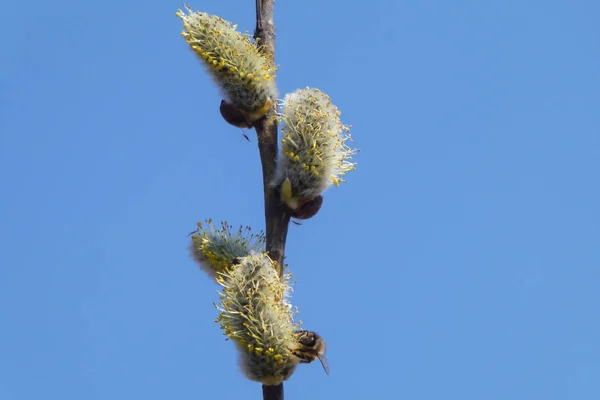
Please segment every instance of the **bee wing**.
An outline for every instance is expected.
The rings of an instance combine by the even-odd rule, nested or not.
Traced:
[[[327,358],[323,355],[318,355],[318,357],[321,363],[323,368],[327,375],[330,375],[330,371],[329,362]]]

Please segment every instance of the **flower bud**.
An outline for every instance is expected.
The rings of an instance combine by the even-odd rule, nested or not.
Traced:
[[[292,310],[288,298],[291,291],[289,274],[281,280],[272,260],[264,253],[255,253],[242,258],[221,276],[219,282],[223,287],[219,308],[221,312],[218,320],[225,335],[235,342],[239,355],[239,365],[248,379],[268,385],[276,385],[289,378],[301,360],[291,352],[299,347],[295,333],[300,325],[294,323]]]
[[[344,174],[354,169],[356,164],[349,160],[358,151],[349,147],[345,142],[350,139],[349,127],[342,124],[339,117],[341,113],[331,102],[330,97],[317,89],[307,88],[298,90],[285,96],[282,111],[279,117],[282,123],[281,153],[278,162],[274,184],[279,185],[282,201],[292,210],[296,211],[304,204],[318,196],[332,184],[338,186]]]
[[[265,116],[272,107],[277,95],[275,80],[275,73],[276,69],[273,65],[272,57],[265,54],[252,42],[247,34],[242,34],[236,30],[236,26],[220,17],[201,12],[193,12],[189,7],[185,7],[188,14],[181,10],[177,11],[177,16],[182,19],[184,28],[182,35],[190,47],[203,62],[216,85],[221,89],[223,95],[227,101],[247,114],[250,124]]]
[[[226,100],[221,100],[220,108],[220,112],[224,120],[233,126],[240,128],[252,128],[252,123],[248,114],[238,108],[234,105],[225,101]]]
[[[303,220],[311,218],[318,213],[322,206],[323,202],[323,196],[318,194],[314,199],[305,201],[300,204],[297,209],[290,212],[290,216],[297,219]]]
[[[241,227],[235,232],[232,231],[232,227],[225,222],[222,222],[220,227],[216,227],[209,218],[203,223],[199,221],[197,230],[192,236],[192,242],[189,247],[191,256],[199,263],[201,269],[207,273],[212,278],[217,279],[219,275],[225,273],[239,258],[247,256],[254,252],[264,252],[265,238],[263,234],[252,234],[250,227]]]

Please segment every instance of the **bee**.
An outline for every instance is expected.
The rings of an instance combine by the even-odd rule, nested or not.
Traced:
[[[323,368],[327,375],[329,375],[330,371],[328,359],[325,357],[326,345],[322,337],[315,332],[303,330],[297,330],[295,334],[298,345],[298,347],[292,350],[292,353],[299,358],[301,363],[310,363],[318,358],[321,363]]]

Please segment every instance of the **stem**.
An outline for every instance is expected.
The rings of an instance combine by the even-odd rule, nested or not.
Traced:
[[[272,260],[276,261],[276,267],[281,278],[283,278],[285,251],[285,247],[290,217],[283,209],[280,199],[279,189],[271,185],[275,173],[278,151],[277,125],[273,115],[276,108],[276,99],[272,99],[274,104],[273,108],[265,117],[254,124],[257,134],[263,174],[263,178],[265,206],[266,249]],[[274,61],[275,47],[275,29],[273,21],[273,14],[274,0],[256,0],[256,28],[254,34],[255,39],[259,40],[259,44],[264,52]],[[263,400],[284,400],[283,383],[275,386],[262,385]]]
[[[277,124],[273,116],[276,105],[276,99],[272,99],[274,104],[273,108],[265,117],[254,124],[257,134],[263,174],[264,196],[265,200],[266,244],[266,249],[272,259],[276,261],[279,274],[282,278],[283,272],[285,247],[290,217],[284,210],[280,200],[279,189],[271,185],[274,176],[278,154]],[[273,23],[273,6],[274,0],[256,0],[257,14],[257,23],[254,36],[258,39],[263,51],[274,60],[275,42],[275,29]]]
[[[264,385],[262,386],[263,396],[263,400],[284,400],[284,396],[283,383],[280,384],[276,386],[268,386]]]

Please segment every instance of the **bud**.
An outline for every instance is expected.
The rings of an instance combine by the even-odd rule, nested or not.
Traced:
[[[242,258],[221,276],[219,282],[224,288],[220,295],[221,301],[218,307],[221,312],[217,320],[227,337],[234,341],[239,353],[239,365],[248,379],[268,385],[276,385],[289,378],[301,360],[291,352],[299,347],[296,332],[300,325],[294,323],[293,317],[294,313],[288,300],[291,290],[289,273],[281,280],[273,262],[266,253],[255,253]]]
[[[316,215],[321,208],[323,203],[323,196],[318,194],[314,199],[300,202],[297,209],[290,212],[290,217],[302,220],[309,219]]]
[[[184,28],[182,35],[190,47],[200,58],[207,67],[209,73],[227,101],[247,114],[250,124],[266,115],[273,105],[273,101],[277,98],[277,93],[275,81],[275,73],[276,69],[273,65],[272,56],[265,55],[251,40],[247,34],[242,34],[236,30],[236,26],[220,17],[201,12],[194,12],[186,6],[187,15],[181,10],[177,11],[177,16],[182,19]]]
[[[226,100],[221,100],[220,108],[220,112],[224,120],[234,127],[241,128],[252,128],[252,123],[248,114],[238,108],[234,105],[225,101]]]
[[[354,169],[356,164],[351,162],[351,157],[359,151],[351,148],[345,142],[352,139],[349,134],[349,127],[342,124],[339,117],[341,113],[331,102],[329,96],[317,89],[308,88],[298,90],[285,96],[280,119],[282,123],[281,151],[278,162],[274,184],[280,187],[281,199],[292,211],[296,211],[306,203],[314,199],[332,184],[338,186],[344,174]]]
[[[209,218],[203,223],[199,221],[197,230],[192,236],[192,242],[189,247],[191,256],[199,263],[201,269],[207,273],[211,278],[218,279],[220,275],[224,274],[239,258],[247,256],[255,252],[263,252],[265,248],[265,236],[261,233],[252,235],[250,227],[241,227],[234,233],[232,227],[225,222],[222,222],[220,227],[215,226]]]

